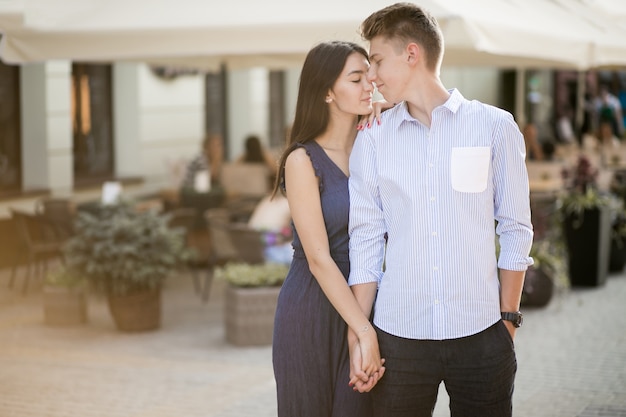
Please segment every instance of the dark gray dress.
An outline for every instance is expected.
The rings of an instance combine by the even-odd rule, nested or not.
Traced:
[[[349,358],[346,334],[347,326],[323,293],[317,281],[311,273],[296,230],[294,230],[294,256],[289,272],[280,292],[276,314],[273,339],[273,365],[277,385],[278,417],[367,417],[371,415],[371,410],[369,394],[355,393],[349,385]],[[348,179],[343,172],[326,154],[316,142],[312,141],[303,145],[311,160],[320,184],[321,204],[332,257],[346,278],[349,272],[348,243],[348,224],[349,208]]]

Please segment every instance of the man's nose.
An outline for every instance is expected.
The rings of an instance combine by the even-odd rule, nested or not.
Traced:
[[[375,81],[376,79],[376,72],[371,68],[369,68],[366,74],[366,79],[371,83]]]

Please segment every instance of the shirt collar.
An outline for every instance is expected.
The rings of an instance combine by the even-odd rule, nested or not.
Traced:
[[[466,100],[459,90],[455,88],[448,90],[450,94],[448,100],[441,106],[449,109],[452,113],[456,113],[459,109],[462,103]]]
[[[439,107],[447,108],[450,112],[455,113],[458,111],[462,103],[466,100],[459,90],[455,88],[448,90],[450,94],[449,98]],[[416,121],[410,114],[408,110],[408,106],[406,102],[402,102],[399,106],[398,113],[401,121]]]

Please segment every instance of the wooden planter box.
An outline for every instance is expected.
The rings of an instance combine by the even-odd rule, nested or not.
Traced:
[[[226,288],[225,313],[224,317],[225,323],[226,340],[232,344],[241,346],[270,345],[272,341],[274,319],[280,287],[237,287],[230,285]]]
[[[75,288],[73,289],[45,286],[43,294],[44,324],[51,326],[67,326],[84,324],[87,320],[87,307],[85,290],[82,288]]]

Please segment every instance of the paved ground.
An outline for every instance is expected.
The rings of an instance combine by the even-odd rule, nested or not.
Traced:
[[[27,296],[6,288],[9,272],[0,270],[0,417],[222,417],[275,416],[276,409],[270,347],[250,348],[232,347],[225,342],[222,321],[224,283],[215,281],[210,300],[204,305],[193,293],[190,277],[183,275],[169,281],[163,299],[163,327],[155,332],[131,334],[116,331],[103,299],[92,296],[89,300],[89,324],[72,328],[51,328],[43,324],[40,288],[35,284]],[[626,275],[612,275],[603,288],[571,290],[556,297],[546,309],[526,310],[525,322],[516,339],[519,366],[514,403],[514,416],[519,417],[559,417],[626,416]],[[446,416],[446,395],[442,387],[435,417]]]

